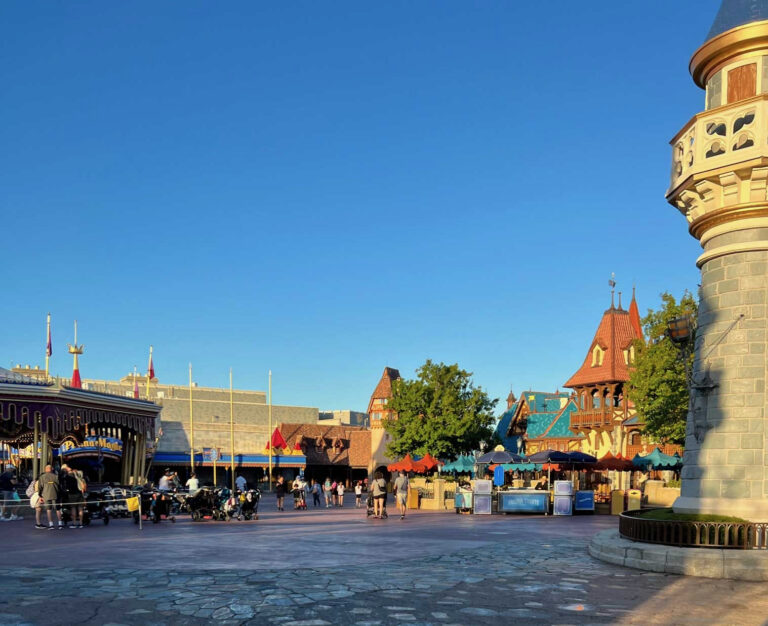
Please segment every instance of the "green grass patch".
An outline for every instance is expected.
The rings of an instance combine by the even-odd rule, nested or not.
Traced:
[[[656,509],[643,512],[638,516],[647,519],[666,521],[718,522],[739,523],[747,523],[747,520],[735,517],[721,515],[701,514],[680,514],[676,513],[671,509],[668,508],[664,509]]]

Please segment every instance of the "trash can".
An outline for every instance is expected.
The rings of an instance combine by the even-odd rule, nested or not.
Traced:
[[[642,505],[642,492],[636,489],[632,489],[627,492],[628,495],[627,500],[627,510],[637,510],[641,509]]]
[[[624,490],[611,490],[611,515],[619,515],[625,510],[624,506],[625,502],[625,494]]]
[[[419,509],[419,493],[417,489],[410,489],[408,493],[407,500],[407,509]]]

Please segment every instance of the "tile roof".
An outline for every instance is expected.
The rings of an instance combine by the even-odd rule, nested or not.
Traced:
[[[520,436],[508,434],[512,420],[519,404],[520,400],[513,403],[500,417],[495,430],[495,434],[499,437],[505,449],[510,452],[519,453],[518,442]]]
[[[637,336],[641,338],[643,337],[642,325],[636,300],[635,293],[635,289],[633,286],[633,293],[632,298],[629,309],[630,322]]]
[[[642,334],[638,335],[637,329],[634,327],[629,311],[612,307],[605,311],[582,365],[564,385],[570,388],[608,382],[624,382],[629,380],[629,369],[624,359],[623,350],[628,349],[635,339],[642,339]],[[602,364],[592,366],[594,345],[599,345],[604,352]]]
[[[707,41],[735,27],[758,21],[768,20],[768,0],[723,0],[722,4],[717,14],[714,22],[707,36]]]
[[[393,381],[401,378],[399,371],[393,368],[385,367],[382,375],[370,399],[367,412],[370,414],[372,411],[373,400],[377,399],[392,398],[392,383]]]
[[[572,413],[577,410],[577,404],[571,399],[543,434],[542,438],[567,438],[571,439],[583,437],[582,435],[575,436],[570,429],[570,418]]]

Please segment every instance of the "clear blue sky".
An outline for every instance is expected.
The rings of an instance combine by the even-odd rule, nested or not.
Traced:
[[[71,374],[72,319],[79,319],[83,377],[116,378],[146,364],[149,343],[154,344],[156,372],[162,382],[185,384],[190,360],[199,385],[226,385],[231,365],[237,387],[265,389],[269,368],[273,369],[275,403],[363,410],[385,364],[409,376],[428,358],[461,364],[496,398],[530,387],[554,391],[579,367],[610,296],[607,282],[613,271],[627,301],[635,282],[641,311],[657,306],[660,291],[696,290],[698,243],[688,235],[684,218],[663,200],[670,168],[669,140],[704,103],[686,70],[691,53],[702,43],[720,3],[715,0],[667,2],[309,2],[56,2],[41,6],[19,0],[0,3],[2,267],[0,363],[43,364],[46,312],[53,314],[53,373]]]

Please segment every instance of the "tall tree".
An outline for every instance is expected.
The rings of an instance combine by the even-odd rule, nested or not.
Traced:
[[[635,365],[631,373],[628,392],[630,400],[634,403],[638,414],[645,423],[644,431],[657,440],[684,444],[689,395],[684,364],[679,350],[666,335],[669,321],[683,315],[691,315],[695,324],[699,306],[692,295],[687,290],[678,303],[670,293],[661,294],[662,306],[658,311],[650,310],[642,321],[647,343],[637,342]],[[692,367],[693,357],[691,349],[688,358],[688,365]]]
[[[448,365],[427,360],[425,364],[416,370],[417,378],[412,380],[399,379],[393,382],[393,396],[387,405],[396,413],[396,417],[385,421],[384,426],[392,438],[386,449],[389,455],[398,458],[408,453],[419,454],[429,453],[435,457],[452,458],[477,450],[481,441],[492,442],[494,418],[493,410],[498,400],[489,398],[486,392],[472,383],[471,373],[459,368],[458,364]]]

